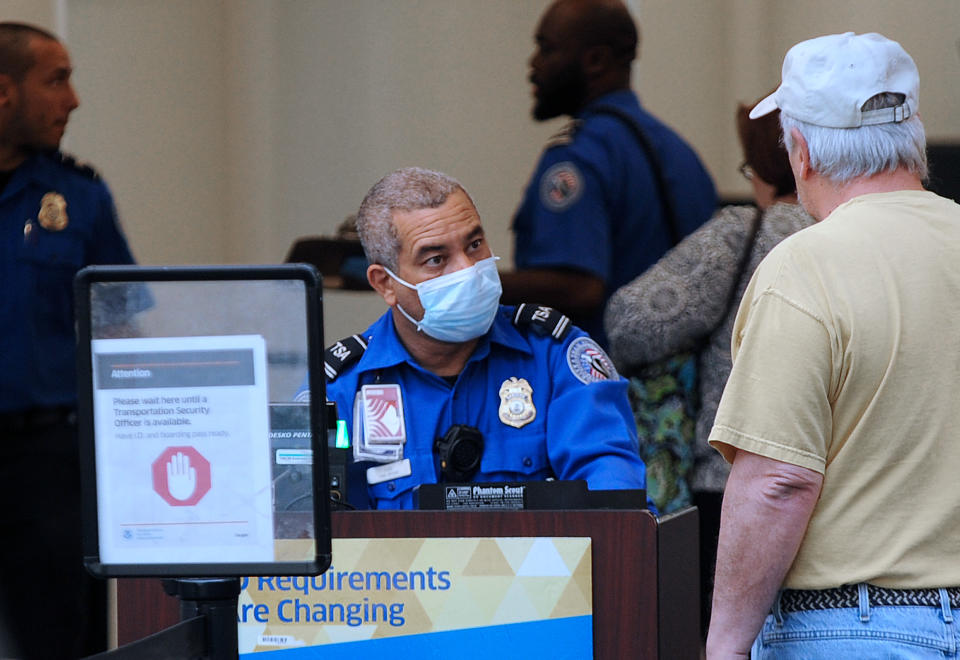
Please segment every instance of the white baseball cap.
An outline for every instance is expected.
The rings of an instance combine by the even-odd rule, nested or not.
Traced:
[[[849,33],[828,35],[797,43],[786,53],[782,69],[782,82],[774,92],[756,105],[749,115],[752,120],[778,109],[786,115],[817,126],[837,128],[852,128],[868,125],[902,121],[918,112],[919,73],[913,59],[898,43],[876,33],[861,34]],[[905,95],[904,103],[894,108],[866,111],[860,109],[868,99],[886,91]]]

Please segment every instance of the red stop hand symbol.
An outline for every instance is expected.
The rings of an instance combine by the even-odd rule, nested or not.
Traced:
[[[198,503],[211,488],[211,471],[209,461],[193,447],[183,446],[179,447],[167,447],[152,464],[153,489],[172,506],[192,506]]]

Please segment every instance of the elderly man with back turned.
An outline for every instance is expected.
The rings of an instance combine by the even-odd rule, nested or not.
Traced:
[[[368,192],[358,212],[357,227],[370,265],[367,280],[391,308],[365,332],[338,342],[325,353],[328,398],[337,404],[339,415],[353,429],[354,461],[350,468],[348,500],[355,508],[412,509],[416,485],[444,481],[520,481],[549,479],[585,479],[591,489],[644,488],[644,466],[637,453],[635,428],[626,398],[626,383],[596,343],[552,309],[527,305],[514,308],[499,305],[501,289],[493,257],[472,199],[458,182],[441,173],[408,167],[385,176]]]
[[[0,655],[30,658],[72,658],[106,648],[105,584],[92,580],[83,567],[80,520],[80,474],[75,410],[77,403],[72,279],[78,270],[90,264],[129,264],[134,261],[118,223],[111,193],[96,172],[58,151],[69,117],[79,102],[71,84],[72,67],[67,51],[54,35],[29,25],[0,22],[0,302],[0,500],[0,627],[6,624],[15,649],[0,648]]]
[[[846,33],[800,42],[785,55],[781,86],[751,112],[754,118],[779,107],[784,135],[801,202],[818,223],[786,239],[761,263],[743,299],[733,334],[734,364],[709,441],[733,464],[723,503],[713,611],[707,646],[708,658],[748,657],[769,658],[939,658],[955,655],[960,635],[960,491],[956,486],[960,465],[960,405],[960,232],[960,206],[923,189],[926,167],[924,129],[917,114],[919,78],[915,63],[899,44],[880,35]]]
[[[513,221],[516,272],[503,273],[504,303],[533,301],[559,308],[605,346],[601,313],[608,297],[658,260],[671,247],[711,217],[717,203],[713,183],[694,151],[678,134],[642,108],[630,85],[631,68],[637,52],[638,32],[627,9],[620,0],[557,0],[546,9],[535,32],[536,49],[530,60],[530,79],[534,86],[534,119],[541,121],[567,114],[574,119],[564,132],[554,137],[543,153]]]

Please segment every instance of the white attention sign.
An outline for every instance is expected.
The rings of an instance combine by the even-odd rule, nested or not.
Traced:
[[[264,338],[258,335],[103,339],[92,341],[100,561],[111,564],[272,562],[274,555],[266,354]]]

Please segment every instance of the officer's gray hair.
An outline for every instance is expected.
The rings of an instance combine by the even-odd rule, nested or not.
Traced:
[[[394,171],[380,179],[367,193],[357,213],[357,229],[368,261],[372,264],[380,264],[396,272],[400,245],[393,219],[394,212],[405,212],[438,207],[444,204],[449,196],[459,190],[470,196],[458,181],[443,173],[416,167],[409,167]]]
[[[804,138],[808,146],[812,168],[839,186],[857,178],[873,176],[882,172],[904,168],[923,180],[927,178],[926,139],[923,125],[917,114],[899,123],[894,122],[850,128],[833,128],[818,126],[802,121],[781,112],[780,120],[787,152],[792,152],[794,141],[790,131],[797,129]],[[872,110],[897,106],[903,103],[904,95],[895,93],[883,93],[872,97],[863,105],[862,110]]]
[[[29,45],[31,39],[37,38],[55,41],[59,41],[55,35],[41,28],[28,24],[12,22],[0,22],[0,74],[8,75],[17,83],[22,82],[26,74],[35,63],[33,55]]]

